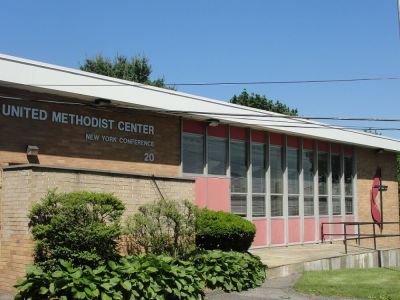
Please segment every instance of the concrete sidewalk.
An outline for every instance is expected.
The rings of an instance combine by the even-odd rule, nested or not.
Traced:
[[[244,292],[236,293],[226,293],[219,291],[213,291],[206,295],[206,300],[222,300],[226,299],[231,300],[280,300],[284,299],[301,300],[306,300],[313,299],[311,300],[343,299],[347,299],[342,297],[338,298],[336,297],[326,297],[306,295],[301,294],[297,293],[293,290],[293,287],[296,282],[301,276],[301,274],[294,274],[287,277],[284,277],[267,280],[261,287],[250,290]]]

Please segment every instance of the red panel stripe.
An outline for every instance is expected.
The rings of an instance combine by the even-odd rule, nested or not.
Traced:
[[[323,142],[318,141],[318,150],[324,152],[328,152],[328,143],[324,142]]]
[[[336,144],[331,144],[331,152],[336,153],[338,153],[339,155],[340,151],[340,145]]]
[[[230,129],[230,137],[231,139],[242,140],[247,140],[246,128],[232,127]]]
[[[299,145],[299,141],[298,137],[290,136],[288,136],[287,139],[287,143],[288,147],[293,147],[297,148]]]
[[[252,130],[252,141],[260,143],[265,143],[265,132],[262,131]]]
[[[219,125],[214,127],[212,126],[208,126],[208,134],[209,136],[220,137],[227,137],[227,128],[229,128],[225,125],[221,125],[221,124]]]
[[[274,133],[270,133],[270,143],[273,144],[278,145],[282,145],[283,143],[283,135],[281,134]]]
[[[185,119],[184,121],[183,119],[183,132],[193,133],[200,134],[204,134],[204,123],[199,121]]]
[[[345,155],[352,156],[353,154],[353,147],[351,146],[346,146],[345,145],[344,150]]]
[[[314,148],[314,141],[309,139],[303,139],[303,147],[306,149],[313,150]]]

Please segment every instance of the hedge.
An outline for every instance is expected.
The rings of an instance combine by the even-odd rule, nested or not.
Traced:
[[[239,216],[233,214],[220,211],[213,211],[205,209],[202,209],[199,214],[196,221],[196,244],[198,248],[209,250],[218,249],[226,251],[238,251],[240,252],[247,251],[253,242],[256,231],[256,226],[249,221]]]

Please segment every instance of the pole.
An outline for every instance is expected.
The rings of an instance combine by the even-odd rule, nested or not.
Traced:
[[[381,219],[381,223],[380,230],[382,233],[383,227],[383,196],[382,192],[383,188],[382,183],[382,174],[381,172],[379,179],[379,184],[380,188],[379,186],[380,196],[380,205]]]

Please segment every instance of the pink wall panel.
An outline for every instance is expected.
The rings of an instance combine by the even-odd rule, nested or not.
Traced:
[[[355,226],[347,226],[347,233],[353,233],[357,232],[357,227]],[[354,216],[346,216],[345,219],[346,222],[354,222],[355,220]]]
[[[201,208],[205,208],[207,205],[207,191],[205,187],[206,187],[207,183],[207,178],[203,177],[197,177],[195,183],[195,204]]]
[[[195,186],[196,198],[196,204],[200,207],[206,207],[212,210],[230,212],[230,180],[227,178],[217,178],[197,177]]]
[[[319,238],[321,241],[322,237],[322,223],[329,222],[329,218],[325,217],[326,218],[320,218],[319,234]],[[328,225],[324,225],[324,233],[331,233],[330,230],[330,226]],[[332,238],[329,236],[325,236],[325,240],[329,240]]]
[[[253,242],[252,247],[262,246],[266,246],[267,244],[267,221],[265,220],[253,220],[252,222],[255,224],[256,228],[256,234]]]
[[[333,233],[336,234],[340,234],[344,233],[344,228],[343,224],[334,224],[333,227]],[[342,218],[340,217],[333,217],[332,220],[332,222],[342,222]],[[333,239],[338,240],[342,240],[343,238],[343,236],[339,235],[341,236],[334,236]]]
[[[313,218],[305,218],[304,221],[304,241],[307,242],[311,241],[315,241],[315,219]]]
[[[224,178],[208,178],[208,196],[207,207],[212,210],[223,211],[230,212],[230,179]]]
[[[289,218],[288,222],[289,230],[289,243],[299,243],[300,241],[300,218]]]
[[[282,219],[272,219],[271,222],[271,244],[275,245],[280,244],[284,244],[284,231],[285,233],[284,226],[284,220]]]

